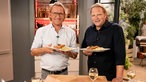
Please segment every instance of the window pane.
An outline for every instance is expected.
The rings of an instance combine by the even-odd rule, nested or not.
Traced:
[[[106,9],[108,13],[108,17],[109,21],[113,21],[114,15],[114,4],[103,4],[103,5]]]

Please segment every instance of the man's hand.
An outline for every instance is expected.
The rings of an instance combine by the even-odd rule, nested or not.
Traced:
[[[79,54],[77,52],[65,51],[61,51],[59,52],[69,56],[70,57],[74,59],[77,58],[77,54]]]
[[[92,54],[92,52],[87,50],[83,50],[83,53],[87,56],[91,56]]]
[[[31,50],[31,54],[34,56],[39,56],[44,54],[49,53],[49,54],[54,52],[55,51],[51,48],[49,47],[53,44],[48,44],[50,45],[46,45],[40,48],[35,48]]]
[[[117,77],[119,78],[115,78],[111,81],[114,82],[123,82],[123,78],[121,77]]]
[[[124,66],[122,65],[117,65],[116,68],[116,78],[113,79],[112,82],[123,82],[123,76]]]
[[[34,56],[39,56],[44,54],[49,53],[49,54],[54,52],[54,50],[50,48],[46,47],[41,47],[43,48],[35,48],[31,50],[31,54]]]

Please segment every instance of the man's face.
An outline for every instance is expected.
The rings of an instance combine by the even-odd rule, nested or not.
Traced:
[[[107,14],[103,12],[102,8],[98,7],[94,7],[95,8],[92,8],[91,12],[91,16],[92,22],[97,26],[95,27],[100,27],[104,24],[105,20],[106,22]]]
[[[53,24],[56,25],[62,25],[62,21],[63,22],[65,18],[65,14],[63,8],[59,6],[54,6],[52,9],[52,10],[49,16],[52,21]]]

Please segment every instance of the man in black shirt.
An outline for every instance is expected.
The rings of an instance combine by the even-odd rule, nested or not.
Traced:
[[[123,31],[121,27],[118,24],[109,22],[107,19],[107,12],[103,6],[101,4],[97,3],[92,6],[90,11],[91,17],[93,24],[94,25],[89,26],[86,31],[85,34],[82,44],[82,48],[85,48],[92,45],[93,46],[98,46],[106,48],[107,48],[111,49],[103,52],[93,52],[85,50],[83,50],[83,53],[88,56],[88,69],[92,67],[96,67],[98,69],[99,73],[99,75],[105,75],[108,81],[117,82],[122,82],[124,68],[125,60],[125,43]]]

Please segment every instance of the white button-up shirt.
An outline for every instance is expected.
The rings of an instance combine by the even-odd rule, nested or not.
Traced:
[[[56,32],[54,26],[53,28],[52,24],[49,24],[49,25],[39,28],[36,32],[36,34],[34,38],[34,41],[33,41],[31,49],[35,48],[39,48],[47,45],[52,44],[52,46],[59,44],[65,44],[65,46],[76,48],[77,47],[76,42],[76,36],[75,31],[68,27],[62,26],[58,33]],[[54,53],[41,55],[41,68],[42,68],[53,71],[61,70],[67,67],[68,65],[68,60],[70,58],[66,55],[56,52],[54,52]]]

